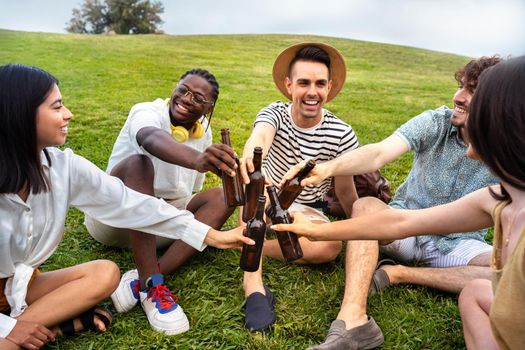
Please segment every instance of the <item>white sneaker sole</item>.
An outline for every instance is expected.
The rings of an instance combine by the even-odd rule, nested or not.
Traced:
[[[161,327],[157,326],[152,325],[150,322],[150,326],[156,331],[167,335],[175,335],[183,333],[189,330],[190,328],[188,320],[186,320],[186,322],[182,324],[178,328],[174,329],[165,329]]]
[[[186,332],[190,328],[188,319],[181,306],[179,304],[176,309],[172,311],[167,315],[161,315],[152,302],[148,299],[144,300],[143,297],[146,294],[141,291],[142,307],[147,316],[148,322],[155,331],[168,335],[174,335]]]

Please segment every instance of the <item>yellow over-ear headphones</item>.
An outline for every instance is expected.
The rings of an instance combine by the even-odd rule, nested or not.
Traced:
[[[198,139],[203,136],[205,131],[204,128],[198,119],[193,126],[189,131],[183,126],[174,126],[170,123],[171,133],[172,137],[177,141],[181,143],[187,142],[188,138]]]
[[[187,142],[188,138],[198,139],[204,136],[205,131],[200,120],[197,120],[189,131],[185,127],[181,126],[173,126],[170,122],[171,133],[172,137],[177,141],[181,143]],[[170,99],[166,99],[166,103],[169,107]]]

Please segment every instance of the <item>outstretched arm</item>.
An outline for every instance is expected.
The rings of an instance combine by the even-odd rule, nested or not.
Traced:
[[[275,128],[271,124],[264,122],[258,122],[255,126],[250,136],[244,146],[242,158],[240,162],[240,170],[245,184],[249,183],[249,178],[248,174],[254,171],[253,158],[253,151],[255,147],[262,147],[262,154],[263,158],[266,156],[271,146],[276,133]]]
[[[303,186],[319,184],[325,179],[330,176],[346,176],[357,175],[372,172],[379,169],[386,164],[396,159],[410,150],[408,146],[401,137],[394,134],[378,143],[369,144],[347,152],[340,156],[334,159],[324,163],[318,163],[306,178],[300,183]],[[305,164],[305,160],[290,169],[283,178],[281,184],[285,181],[294,177]]]
[[[235,152],[228,146],[221,144],[214,144],[207,148],[204,152],[200,152],[190,147],[176,141],[169,134],[163,130],[155,127],[144,127],[137,132],[137,141],[143,148],[156,157],[166,162],[187,168],[196,170],[202,173],[207,171],[211,171],[220,176],[221,170],[233,176],[236,169]]]
[[[321,224],[313,224],[299,213],[292,213],[293,219],[293,224],[283,224],[273,225],[272,228],[277,231],[289,231],[307,237],[311,240],[392,240],[424,234],[437,234],[444,235],[459,232],[467,232],[489,227],[493,224],[491,212],[496,203],[495,199],[491,197],[488,188],[483,188],[453,202],[435,207],[417,210],[405,210],[388,208],[372,214],[351,219]],[[499,191],[499,185],[494,188]]]

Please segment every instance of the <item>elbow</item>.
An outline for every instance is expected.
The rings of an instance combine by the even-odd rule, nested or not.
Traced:
[[[154,134],[150,133],[149,133],[145,135],[141,135],[137,134],[137,143],[143,148],[147,150],[151,148],[154,142],[155,137]]]
[[[137,132],[136,136],[136,140],[139,145],[140,146],[147,150],[149,150],[159,138],[160,137],[159,132],[164,133],[162,130],[155,127],[144,127]]]
[[[391,208],[391,210],[388,214],[392,215],[391,221],[390,230],[397,239],[401,239],[422,234],[421,230],[418,230],[418,226],[414,225],[414,221],[411,217],[412,212],[407,209],[404,210]]]
[[[374,157],[372,158],[371,159],[371,164],[373,164],[373,166],[374,170],[378,170],[390,161],[390,159],[388,159],[386,154],[385,154],[379,150],[378,150]]]
[[[388,156],[389,152],[389,149],[385,149],[380,143],[377,144],[373,144],[368,147],[370,147],[369,156],[367,157],[374,170],[378,170],[383,166],[389,162],[390,160]]]

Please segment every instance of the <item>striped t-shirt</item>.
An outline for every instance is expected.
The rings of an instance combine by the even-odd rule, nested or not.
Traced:
[[[357,138],[351,126],[341,120],[327,110],[323,110],[323,117],[321,122],[315,126],[307,129],[296,126],[293,122],[291,116],[291,103],[285,103],[277,101],[262,109],[257,116],[253,126],[261,122],[270,123],[276,130],[276,135],[266,157],[263,162],[263,168],[266,175],[274,184],[278,184],[289,169],[305,159],[313,159],[319,163],[333,159],[348,151],[359,146]],[[296,201],[303,204],[310,204],[322,200],[329,187],[331,178],[327,178],[320,184],[306,187],[299,196]]]

